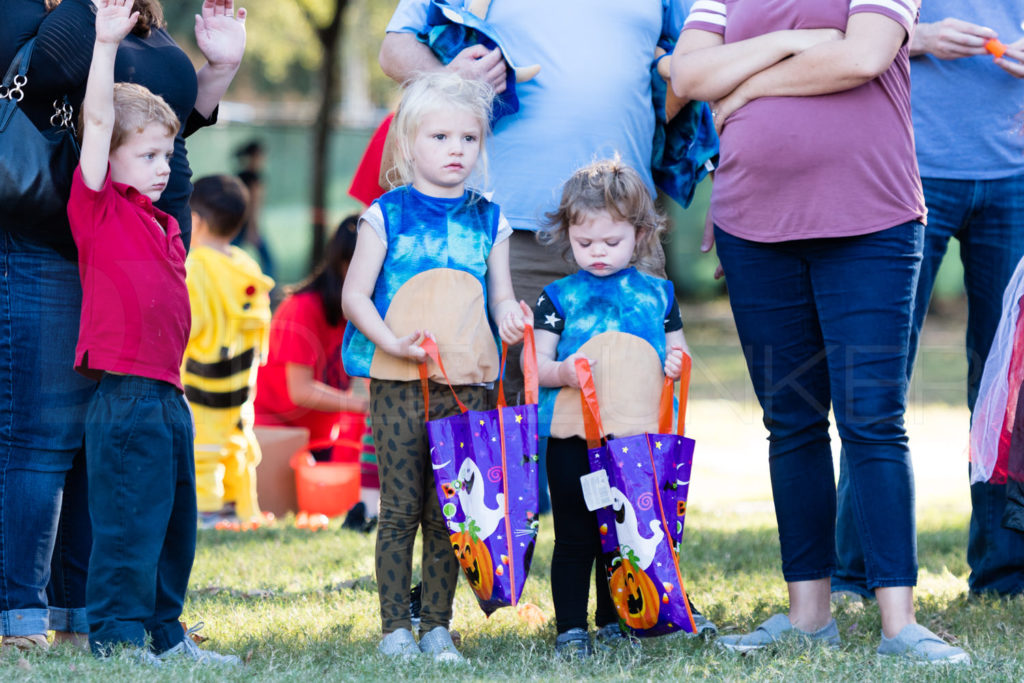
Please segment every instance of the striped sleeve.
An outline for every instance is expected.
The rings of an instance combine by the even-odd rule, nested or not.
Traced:
[[[726,24],[726,4],[721,0],[696,0],[691,7],[683,28],[688,29],[697,29],[724,35]]]
[[[876,13],[886,16],[900,24],[909,33],[917,22],[920,5],[920,0],[850,0],[849,15],[865,12]]]

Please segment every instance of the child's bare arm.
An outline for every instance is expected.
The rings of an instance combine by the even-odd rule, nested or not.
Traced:
[[[342,295],[342,306],[345,317],[379,348],[392,355],[420,362],[426,359],[426,353],[418,344],[426,333],[418,330],[406,336],[399,338],[387,327],[373,303],[371,297],[386,254],[386,247],[372,229],[362,225],[359,230],[355,249],[345,279]]]
[[[132,12],[133,0],[97,0],[96,37],[83,106],[83,124],[80,166],[83,180],[87,187],[95,191],[102,188],[107,172],[110,143],[114,125],[113,89],[114,79],[114,63],[119,42],[133,29],[140,12]]]
[[[522,340],[525,327],[532,324],[532,315],[528,306],[522,301],[516,303],[510,272],[509,240],[504,240],[493,247],[487,261],[488,306],[491,317],[497,323],[500,337],[508,344],[515,344]]]

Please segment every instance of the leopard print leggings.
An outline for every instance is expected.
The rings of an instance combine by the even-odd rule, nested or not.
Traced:
[[[381,507],[376,541],[375,558],[382,628],[385,635],[399,628],[410,628],[409,597],[414,546],[417,529],[423,527],[421,632],[428,632],[436,626],[449,627],[459,568],[453,552],[448,531],[435,490],[425,426],[422,390],[419,382],[403,382],[372,379],[370,383],[370,411],[379,469]],[[448,387],[430,382],[430,418],[437,419],[458,413],[459,409]],[[457,389],[459,397],[470,410],[485,410],[488,403],[488,388],[464,386]]]

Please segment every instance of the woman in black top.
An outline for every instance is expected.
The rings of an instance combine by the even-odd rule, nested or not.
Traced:
[[[82,447],[84,411],[95,384],[72,370],[82,297],[74,245],[64,220],[14,220],[0,207],[0,595],[0,630],[5,646],[46,648],[46,630],[85,643],[85,577],[90,541]],[[187,248],[191,227],[188,203],[191,187],[184,137],[216,120],[216,108],[239,66],[245,43],[244,9],[235,16],[232,0],[204,0],[195,38],[207,62],[198,72],[163,27],[162,10],[158,0],[135,0],[143,19],[118,50],[115,79],[142,84],[168,101],[184,125],[176,141],[169,182],[157,206],[178,219]],[[91,0],[3,0],[0,4],[0,68],[4,69],[27,40],[37,38],[20,107],[40,129],[48,128],[54,100],[67,95],[77,115],[83,95],[94,41],[94,7]]]

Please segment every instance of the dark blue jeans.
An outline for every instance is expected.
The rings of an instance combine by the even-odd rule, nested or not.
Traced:
[[[96,384],[73,371],[80,313],[81,293],[77,264],[65,259],[50,248],[0,230],[0,635],[44,634],[48,628],[83,632],[87,630],[85,615],[85,575],[89,546],[89,521],[83,506],[62,512],[62,504],[86,500],[83,449],[85,411]],[[56,571],[48,605],[47,586],[51,576],[51,558]]]
[[[183,631],[179,622],[195,552],[197,521],[192,418],[182,393],[169,383],[133,376],[105,375],[89,406],[86,423],[86,450],[88,461],[89,510],[94,530],[86,597],[90,645],[97,654],[117,644],[144,645],[147,632],[152,636],[152,648],[159,653],[183,641]]]
[[[923,179],[928,214],[923,261],[915,305],[911,343],[906,372],[911,375],[917,350],[919,334],[928,309],[936,274],[952,237],[959,241],[968,305],[966,348],[968,366],[967,399],[969,409],[973,410],[983,369],[1001,314],[1003,292],[1018,262],[1024,255],[1024,175],[986,181]],[[967,557],[971,571],[968,581],[971,592],[1024,593],[1024,536],[1001,526],[1006,497],[1005,485],[971,484],[972,514],[970,524]],[[832,580],[832,590],[848,590],[867,595],[863,555],[849,512],[848,479],[844,474],[846,467],[841,458],[837,531],[838,570]]]
[[[735,237],[715,228],[717,251],[726,276],[733,313],[755,391],[763,410],[769,437],[769,464],[781,547],[783,574],[787,582],[830,578],[835,568],[836,491],[828,427],[831,406],[850,465],[850,482],[856,528],[865,550],[869,586],[914,586],[917,573],[913,478],[903,420],[906,397],[905,360],[910,339],[911,311],[921,257],[922,225],[913,222],[864,236],[761,244]]]

